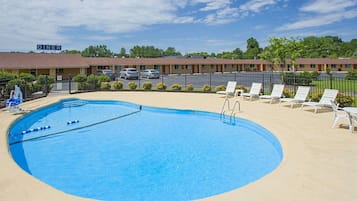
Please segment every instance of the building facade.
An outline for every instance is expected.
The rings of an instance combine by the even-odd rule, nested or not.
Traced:
[[[349,71],[357,68],[357,59],[337,59],[323,58],[309,59],[305,58],[297,59],[295,66],[291,66],[289,60],[286,60],[285,64],[276,65],[264,60],[230,59],[198,58],[110,58],[88,57],[83,57],[79,54],[39,53],[14,53],[2,52],[0,55],[0,71],[16,73],[30,73],[34,75],[48,75],[63,79],[67,79],[72,76],[79,74],[96,74],[98,70],[110,69],[117,73],[124,68],[135,68],[139,71],[146,69],[156,69],[163,74],[184,74],[224,72],[251,71],[314,71],[324,72],[328,68],[334,71]]]

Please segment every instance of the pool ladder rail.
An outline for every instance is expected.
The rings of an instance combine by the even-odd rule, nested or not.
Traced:
[[[240,111],[240,102],[237,100],[236,99],[232,107],[231,106],[230,101],[228,97],[226,97],[223,104],[220,115],[220,119],[223,120],[225,120],[225,118],[228,114],[229,116],[230,123],[234,123],[233,121],[236,114],[236,112],[237,108],[239,113]],[[237,107],[238,105],[238,109]]]

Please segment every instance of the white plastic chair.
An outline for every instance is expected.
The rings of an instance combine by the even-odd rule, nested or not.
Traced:
[[[226,95],[227,98],[230,95],[234,96],[235,93],[236,83],[235,81],[228,81],[226,88],[226,90],[224,91],[219,91],[215,92],[218,94],[222,94]]]
[[[285,85],[283,84],[274,84],[271,95],[262,95],[258,97],[261,99],[270,99],[270,103],[272,103],[274,99],[275,100],[279,100],[282,96],[284,88]]]
[[[246,97],[250,98],[251,101],[253,97],[259,97],[260,92],[262,87],[262,83],[259,83],[253,82],[249,93],[241,93],[241,95],[244,99]]]
[[[285,102],[287,102],[291,104],[291,108],[293,108],[294,104],[302,103],[305,102],[308,96],[310,89],[310,87],[304,86],[299,86],[294,97],[295,98],[282,98],[280,99],[280,103]]]
[[[345,120],[349,121],[349,117],[347,112],[343,111],[340,107],[339,109],[339,104],[337,104],[333,101],[331,101],[331,105],[334,112],[334,121],[332,127],[332,128],[336,128],[335,127],[338,121],[342,119],[347,119]]]
[[[325,89],[323,94],[319,102],[313,102],[311,101],[302,103],[301,108],[301,109],[305,106],[310,106],[314,107],[314,112],[317,113],[317,110],[318,108],[327,107],[331,108],[332,106],[331,102],[334,102],[338,93],[338,90],[332,89]]]

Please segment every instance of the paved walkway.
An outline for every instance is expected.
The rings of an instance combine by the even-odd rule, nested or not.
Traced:
[[[332,129],[333,114],[330,110],[314,114],[312,109],[306,108],[302,111],[296,108],[294,109],[276,104],[270,104],[259,101],[244,101],[236,97],[241,103],[241,112],[237,116],[251,120],[263,126],[276,135],[282,145],[284,157],[282,162],[278,168],[270,174],[257,181],[236,190],[202,200],[233,200],[256,201],[302,201],[334,201],[338,200],[349,201],[357,200],[357,132],[351,134],[346,127]],[[7,139],[7,130],[11,123],[21,115],[12,115],[4,110],[0,110],[0,200],[32,200],[36,201],[47,200],[86,200],[74,196],[68,195],[53,188],[30,176],[14,163],[8,150]],[[96,92],[71,95],[66,94],[51,95],[45,98],[23,103],[22,108],[26,110],[33,110],[47,104],[55,102],[62,98],[109,99],[133,102],[144,105],[186,109],[205,110],[219,113],[224,100],[222,96],[215,94],[143,92]],[[340,122],[346,126],[348,122]]]

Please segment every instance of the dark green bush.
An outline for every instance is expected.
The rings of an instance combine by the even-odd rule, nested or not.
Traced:
[[[75,76],[71,79],[75,82],[77,82],[82,83],[87,81],[87,76],[82,74],[79,74]]]
[[[19,76],[19,78],[25,80],[27,82],[32,82],[36,80],[35,76],[29,73],[21,73]]]
[[[349,70],[345,76],[345,79],[350,80],[357,80],[357,70],[351,70],[350,72]]]

